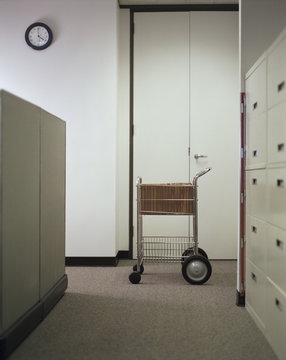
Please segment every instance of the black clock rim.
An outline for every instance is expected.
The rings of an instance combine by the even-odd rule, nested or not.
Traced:
[[[53,39],[53,35],[52,31],[49,26],[44,23],[40,22],[36,22],[32,24],[26,29],[25,36],[26,43],[32,48],[35,50],[43,50],[47,48],[51,43]],[[45,28],[48,32],[49,36],[49,41],[48,39],[47,43],[41,46],[36,46],[31,43],[28,36],[29,36],[29,33],[32,28],[36,27],[37,26],[41,26]]]

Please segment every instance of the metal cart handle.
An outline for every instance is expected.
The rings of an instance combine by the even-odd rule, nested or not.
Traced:
[[[194,178],[193,179],[193,185],[196,185],[199,177],[203,176],[204,175],[212,169],[210,168],[205,168],[205,169],[196,174]]]

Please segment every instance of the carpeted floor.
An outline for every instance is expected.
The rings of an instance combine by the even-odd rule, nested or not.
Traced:
[[[127,261],[120,261],[119,267],[70,267],[66,269],[69,280],[69,286],[65,295],[47,317],[15,351],[8,360],[114,360],[184,360],[188,359],[211,360],[278,360],[269,345],[248,314],[246,310],[235,305],[236,295],[236,261],[212,261],[213,273],[209,281],[201,286],[190,286],[182,277],[180,264],[145,264],[145,271],[140,284],[134,285],[129,282],[128,278],[133,262]]]

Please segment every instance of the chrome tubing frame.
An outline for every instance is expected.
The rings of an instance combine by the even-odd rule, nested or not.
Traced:
[[[194,205],[193,224],[193,231],[194,251],[194,255],[198,255],[198,203],[197,184],[199,177],[203,176],[204,175],[211,170],[211,168],[207,168],[197,173],[193,179],[194,191]]]
[[[142,180],[139,176],[137,179],[136,185],[137,189],[137,269],[138,273],[140,271],[140,267],[143,261],[143,257],[142,250],[143,252],[142,237],[142,220],[141,207],[141,186]]]

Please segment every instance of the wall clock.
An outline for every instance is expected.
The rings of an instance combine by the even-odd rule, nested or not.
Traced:
[[[45,49],[51,44],[53,37],[53,35],[51,29],[46,24],[39,22],[38,22],[31,24],[26,30],[25,35],[25,39],[28,45],[32,48],[36,50],[41,50]]]

